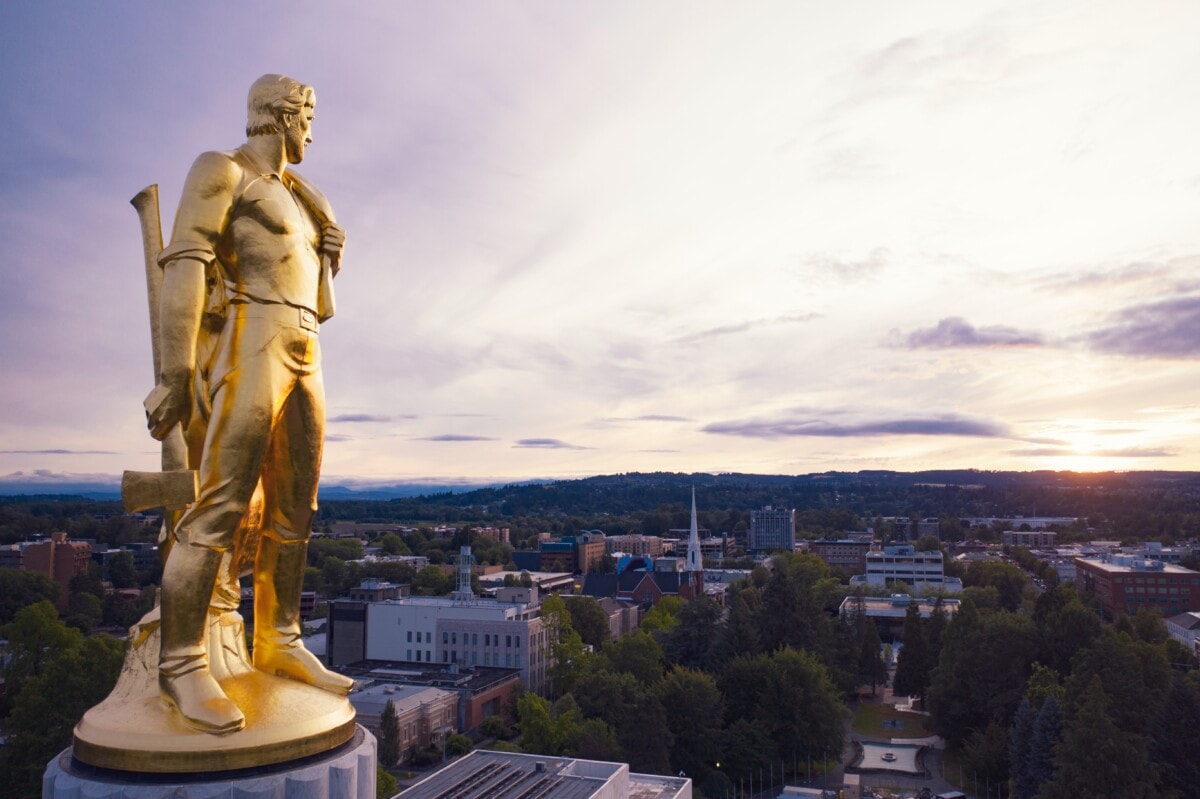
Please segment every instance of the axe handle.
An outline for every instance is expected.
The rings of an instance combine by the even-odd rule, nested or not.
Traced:
[[[141,230],[145,263],[154,374],[154,382],[158,382],[161,361],[160,344],[160,303],[163,278],[162,269],[158,264],[158,258],[163,248],[158,189],[157,184],[150,184],[130,200],[138,214]],[[162,468],[164,472],[189,468],[182,427],[177,425],[162,442]]]

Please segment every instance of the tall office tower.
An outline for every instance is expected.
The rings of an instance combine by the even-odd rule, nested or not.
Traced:
[[[749,552],[760,553],[781,550],[790,552],[794,549],[795,537],[795,510],[766,506],[761,510],[751,511],[748,545]]]

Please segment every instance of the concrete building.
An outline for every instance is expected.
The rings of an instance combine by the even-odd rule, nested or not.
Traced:
[[[630,601],[619,600],[612,597],[600,597],[597,601],[609,618],[609,632],[610,640],[616,640],[639,627],[641,614],[638,605]]]
[[[850,574],[860,574],[866,572],[866,559],[872,545],[870,541],[846,539],[819,539],[807,541],[807,549],[825,562],[832,568],[840,569]]]
[[[863,585],[882,587],[891,582],[904,582],[919,593],[959,593],[962,589],[962,580],[944,575],[943,555],[940,550],[920,551],[909,545],[884,547],[882,551],[867,552],[865,574],[854,575],[850,581],[850,586]]]
[[[1200,652],[1200,612],[1193,611],[1177,615],[1167,619],[1167,626],[1168,634],[1184,645],[1188,651],[1196,655]]]
[[[1093,557],[1075,557],[1076,583],[1080,590],[1093,594],[1099,601],[1107,617],[1113,618],[1122,613],[1132,613],[1143,607],[1156,609],[1169,617],[1192,611],[1200,611],[1200,573],[1172,564],[1130,556],[1104,553]]]
[[[358,664],[341,668],[340,672],[355,679],[360,685],[399,685],[417,687],[433,687],[456,694],[458,703],[456,729],[463,731],[474,730],[488,716],[500,716],[510,723],[514,721],[507,712],[522,689],[519,670],[513,669],[479,667],[463,669],[454,664],[419,664],[373,661],[364,661]]]
[[[350,589],[347,593],[346,599],[353,602],[378,602],[410,596],[410,585],[396,584],[381,580],[369,579],[361,582],[358,587]]]
[[[532,588],[499,588],[496,599],[413,596],[379,602],[356,602],[338,601],[331,603],[328,650],[330,666],[343,666],[366,660],[429,664],[456,664],[464,669],[479,666],[517,669],[525,689],[542,695],[546,688],[546,670],[549,664],[551,642],[543,628],[537,591]]]
[[[692,781],[684,777],[669,777],[631,773],[627,764],[558,757],[475,750],[399,793],[397,799],[525,799],[529,797],[540,799],[692,799]]]
[[[766,506],[760,510],[752,510],[748,534],[748,550],[753,553],[761,553],[775,551],[793,552],[795,544],[795,510]]]
[[[380,736],[380,720],[388,700],[392,701],[399,720],[401,749],[401,761],[407,760],[416,750],[441,745],[446,737],[458,731],[458,698],[455,693],[431,687],[397,685],[388,683],[379,683],[351,693],[348,698],[355,710],[358,722],[372,731],[376,736]]]
[[[1003,545],[1009,547],[1023,547],[1029,549],[1047,548],[1054,549],[1057,544],[1057,532],[1046,530],[1039,530],[1023,531],[1007,530],[1002,533]]]

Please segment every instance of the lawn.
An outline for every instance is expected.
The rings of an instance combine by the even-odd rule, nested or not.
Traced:
[[[868,702],[860,702],[855,710],[852,723],[854,732],[871,738],[921,738],[931,734],[925,725],[928,717],[915,713],[897,711],[893,705]]]

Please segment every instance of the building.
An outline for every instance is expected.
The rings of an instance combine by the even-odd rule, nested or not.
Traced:
[[[907,610],[911,604],[916,604],[922,618],[927,619],[931,616],[939,603],[938,599],[926,598],[914,598],[905,593],[888,597],[861,597],[849,596],[844,599],[839,609],[839,614],[844,618],[850,618],[861,612],[877,624],[882,641],[895,641],[900,639]],[[948,618],[952,617],[960,607],[960,599],[945,599],[940,600],[940,607]]]
[[[631,773],[627,764],[540,755],[475,750],[399,793],[397,799],[521,799],[532,797],[539,799],[692,799],[692,781],[685,777],[669,777]]]
[[[1172,564],[1130,556],[1104,553],[1094,557],[1075,557],[1076,584],[1082,590],[1092,594],[1098,599],[1107,617],[1114,618],[1122,612],[1132,613],[1141,608],[1153,608],[1170,617],[1193,611],[1200,611],[1200,573]]]
[[[682,560],[675,558],[660,558],[654,562],[654,569],[627,569],[617,574],[605,574],[593,573],[585,576],[581,593],[599,599],[608,597],[633,603],[646,610],[656,604],[665,596],[678,596],[682,599],[689,601],[706,593],[704,582],[704,571],[690,572],[682,570]]]
[[[354,602],[378,602],[410,596],[410,586],[392,583],[381,580],[369,579],[361,582],[359,586],[348,590],[346,600]]]
[[[388,700],[392,701],[399,720],[401,753],[401,761],[406,760],[417,750],[441,745],[446,737],[458,731],[458,698],[455,693],[432,687],[398,685],[387,683],[378,683],[351,693],[348,698],[355,710],[358,722],[372,731],[376,736],[380,735],[380,721]]]
[[[939,550],[919,551],[910,545],[884,547],[882,551],[867,552],[865,574],[854,575],[850,581],[850,586],[863,585],[882,587],[892,582],[904,582],[918,592],[941,593],[959,593],[962,589],[962,580],[944,575],[943,553]]]
[[[807,546],[808,550],[828,564],[832,568],[839,569],[850,574],[860,574],[866,572],[866,557],[872,546],[870,540],[852,539],[819,539],[808,541]]]
[[[516,668],[527,691],[544,694],[552,642],[543,628],[537,591],[533,588],[499,588],[496,599],[412,596],[378,602],[354,602],[339,600],[331,603],[328,646],[329,664],[336,667],[367,660],[430,664],[455,664],[464,669],[478,666]]]
[[[605,541],[606,550],[609,554],[620,553],[636,556],[660,557],[663,553],[663,539],[658,536],[650,536],[639,534],[623,534],[621,535],[606,536]]]
[[[619,600],[612,597],[600,597],[597,601],[609,618],[609,634],[610,640],[616,640],[636,629],[640,623],[640,610],[637,604],[629,601]]]
[[[728,557],[734,556],[736,549],[735,542],[727,535],[718,536],[712,536],[700,539],[699,544],[701,552],[703,558],[713,560],[719,563]]]
[[[564,536],[556,541],[539,541],[540,558],[538,570],[566,572],[577,574],[586,574],[597,569],[606,552],[605,535],[598,531],[591,531],[572,536]]]
[[[361,685],[400,685],[414,687],[431,687],[456,694],[458,704],[456,730],[471,731],[489,716],[500,716],[510,723],[514,720],[507,713],[522,689],[519,670],[513,669],[479,667],[463,669],[454,664],[439,664],[421,665],[391,662],[365,661],[342,669],[341,673],[353,678]]]
[[[1055,548],[1057,544],[1057,532],[1040,529],[1039,530],[1021,531],[1007,530],[1002,533],[1003,544],[1007,547],[1023,547],[1028,549]]]
[[[53,532],[48,540],[28,544],[24,547],[22,567],[26,570],[42,573],[58,583],[61,589],[57,603],[59,611],[65,611],[69,603],[71,579],[77,575],[86,574],[91,560],[91,548],[88,543],[69,540],[66,532]]]
[[[753,553],[761,553],[775,551],[793,551],[795,544],[795,511],[781,508],[776,509],[771,506],[766,506],[760,510],[751,511],[751,517],[748,535],[748,550]]]
[[[1193,611],[1177,615],[1167,619],[1167,629],[1169,635],[1179,641],[1186,647],[1187,651],[1196,655],[1200,652],[1200,612]]]

